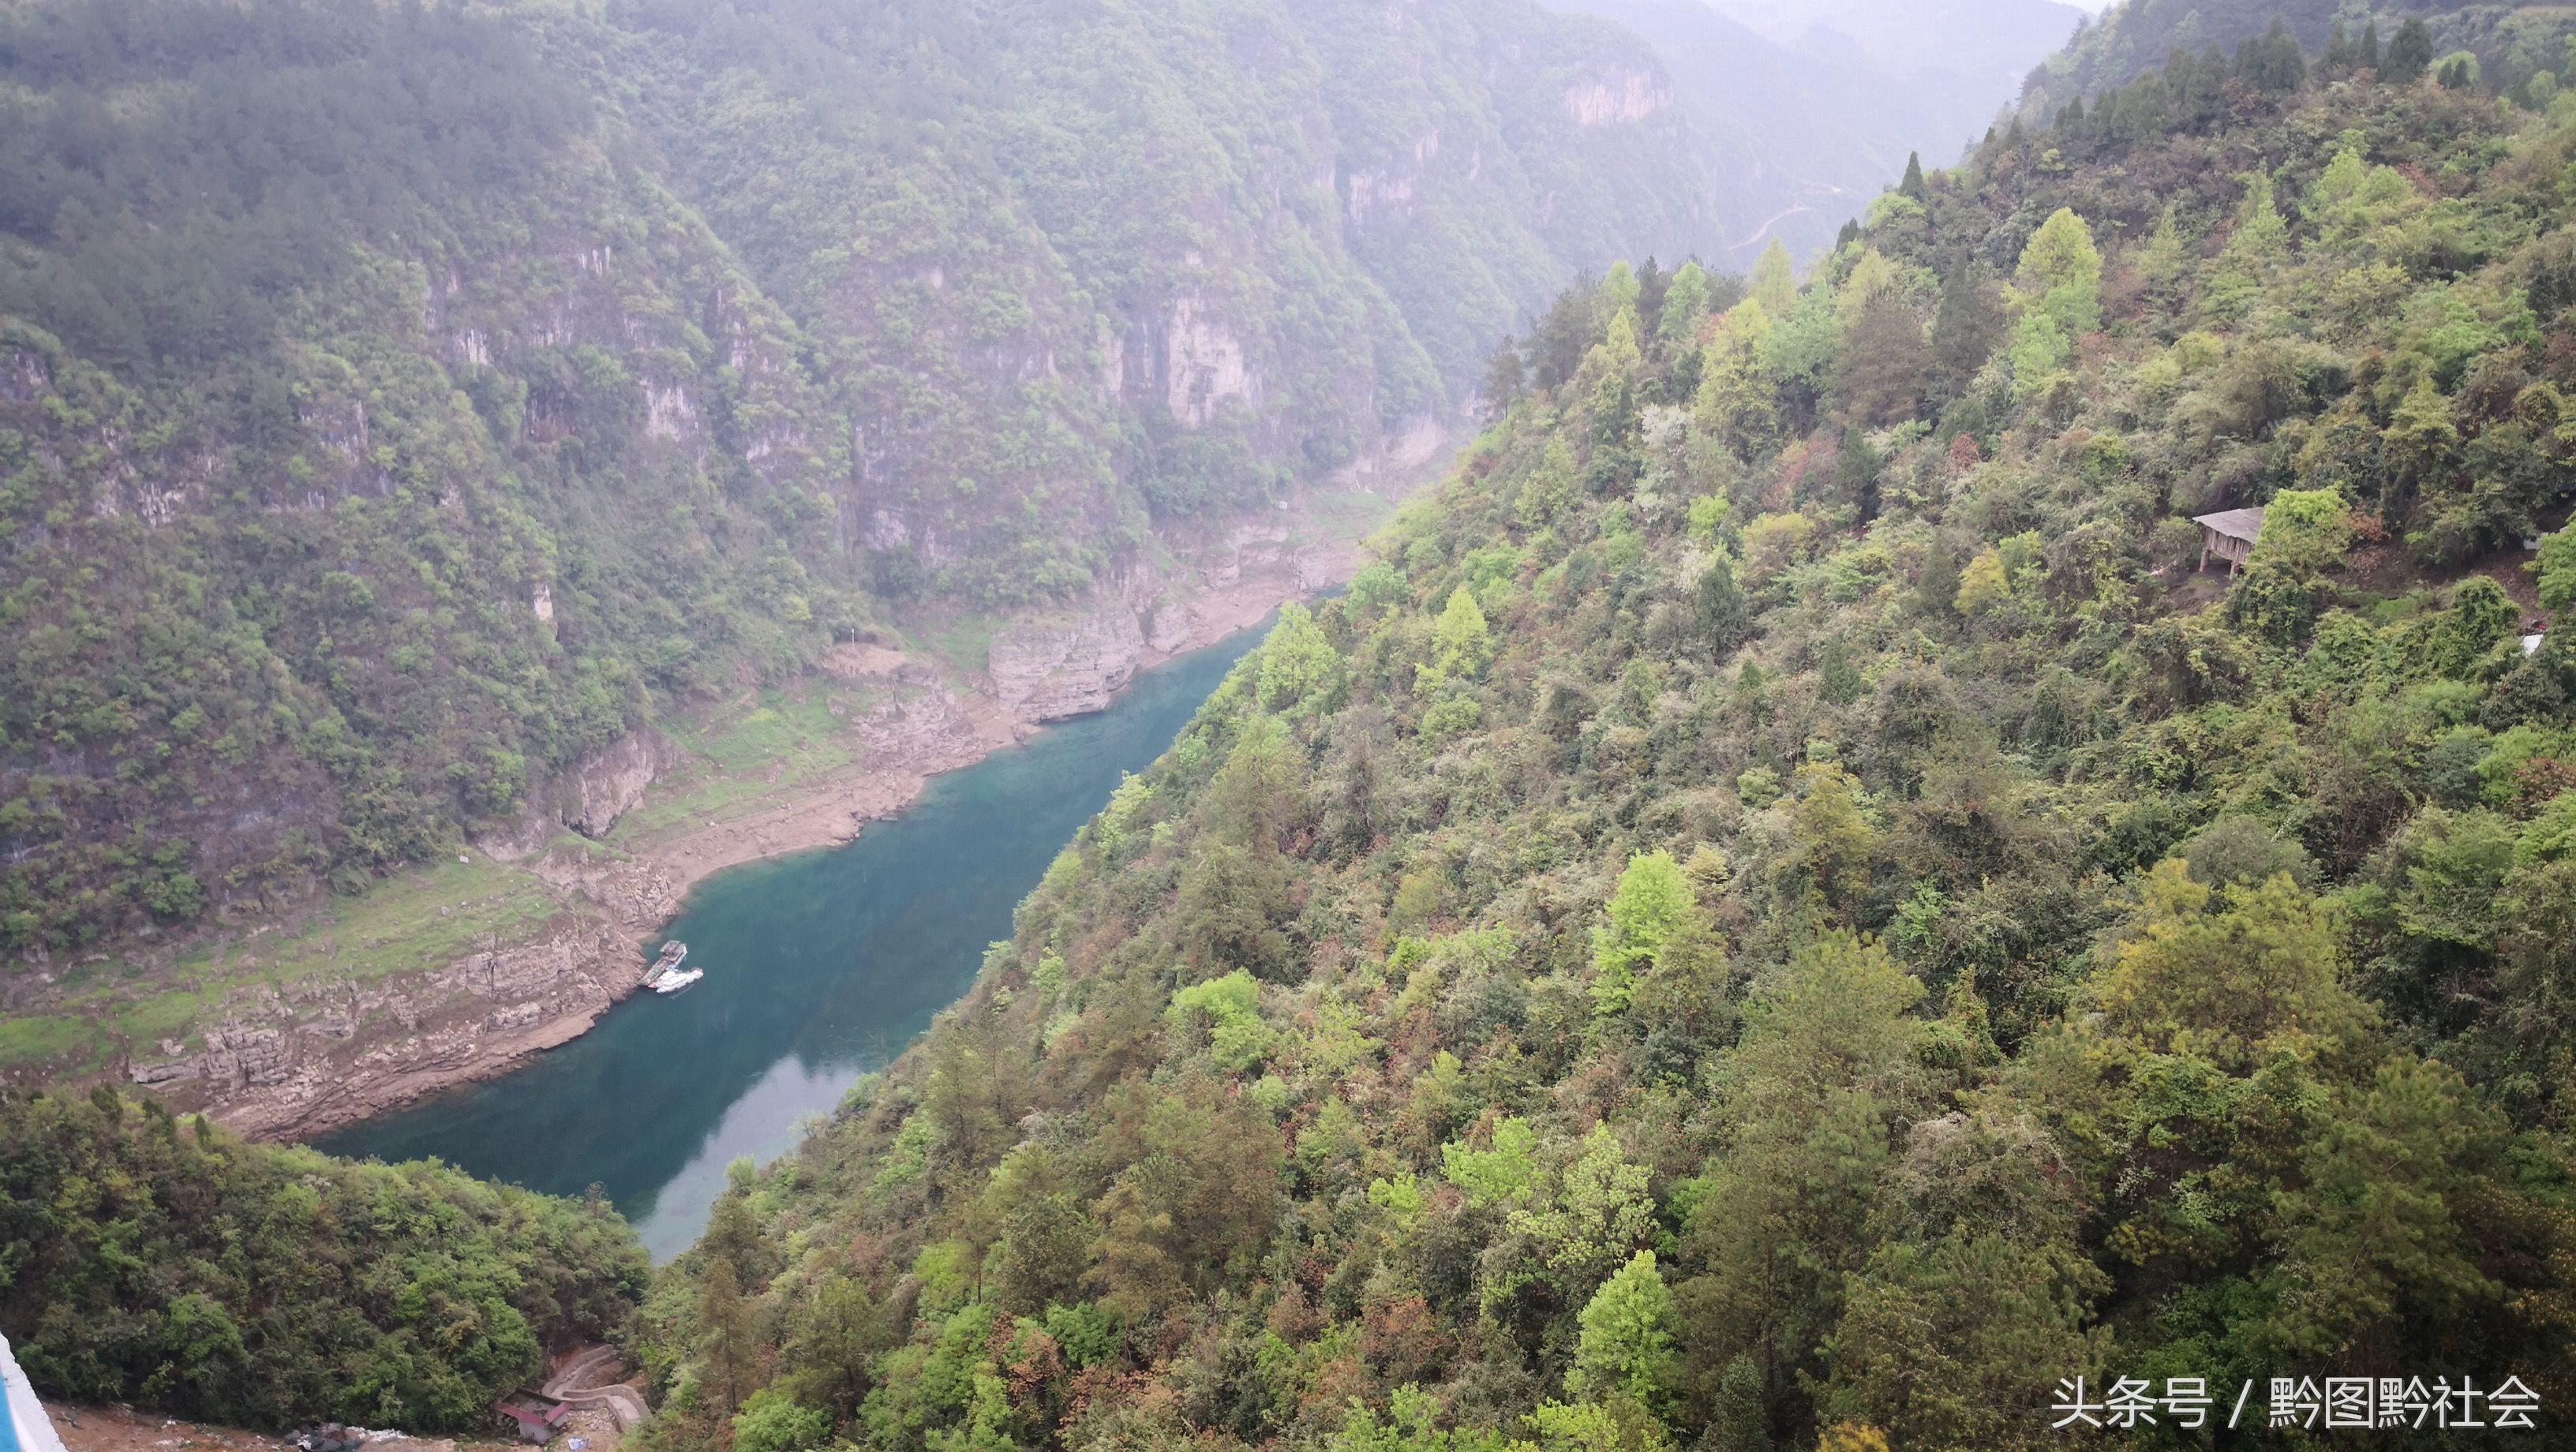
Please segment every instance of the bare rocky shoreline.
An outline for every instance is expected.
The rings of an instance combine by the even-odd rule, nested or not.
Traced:
[[[1286,521],[1238,527],[1172,584],[1143,571],[1083,613],[1007,626],[994,637],[987,671],[960,681],[888,647],[840,646],[822,664],[834,677],[884,686],[889,700],[851,725],[854,765],[784,791],[752,813],[663,836],[623,856],[564,846],[564,828],[596,840],[687,762],[660,732],[638,731],[539,793],[526,818],[474,843],[481,853],[534,871],[560,906],[543,924],[442,966],[366,983],[325,983],[288,995],[261,986],[237,991],[202,1022],[195,1044],[167,1042],[119,1067],[130,1081],[255,1139],[310,1139],[459,1084],[496,1076],[583,1033],[640,985],[644,952],[698,881],[731,865],[843,843],[915,801],[931,776],[970,764],[1052,722],[1102,710],[1138,672],[1252,626],[1277,606],[1347,581],[1358,560],[1355,540],[1297,546]]]

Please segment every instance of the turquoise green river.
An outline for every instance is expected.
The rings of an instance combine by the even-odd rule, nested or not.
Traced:
[[[454,1090],[315,1142],[332,1154],[400,1160],[435,1157],[473,1173],[563,1195],[598,1184],[637,1227],[657,1262],[685,1250],[701,1229],[734,1158],[766,1160],[795,1147],[801,1119],[831,1110],[858,1077],[884,1066],[972,984],[986,944],[1010,935],[1013,912],[1078,828],[1104,805],[1123,772],[1140,770],[1158,756],[1262,631],[1254,629],[1140,675],[1105,713],[1057,725],[977,764],[934,779],[918,803],[844,846],[731,869],[700,884],[669,929],[707,976],[674,997],[640,993],[610,1011],[588,1034],[499,1079]]]

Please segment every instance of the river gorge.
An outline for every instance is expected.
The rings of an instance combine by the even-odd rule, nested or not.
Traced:
[[[915,804],[844,846],[731,868],[699,884],[666,934],[690,944],[689,964],[707,977],[675,998],[639,994],[609,1010],[588,1033],[499,1078],[459,1087],[317,1140],[332,1153],[400,1159],[435,1156],[467,1170],[545,1191],[578,1194],[595,1183],[635,1222],[657,1260],[677,1254],[695,1238],[734,1158],[768,1159],[794,1146],[802,1119],[830,1111],[859,1077],[887,1063],[974,979],[986,943],[1008,935],[1013,911],[1075,831],[1105,803],[1121,776],[1153,761],[1262,632],[1256,627],[1137,675],[1103,712],[1062,723],[931,782]]]

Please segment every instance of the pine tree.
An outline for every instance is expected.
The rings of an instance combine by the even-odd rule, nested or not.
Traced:
[[[700,1241],[711,1253],[730,1262],[739,1282],[757,1287],[765,1283],[776,1267],[774,1242],[765,1237],[749,1207],[748,1192],[738,1179],[716,1202]]]
[[[697,1321],[700,1353],[705,1357],[712,1389],[726,1412],[740,1405],[753,1369],[754,1344],[753,1307],[741,1296],[737,1273],[732,1261],[720,1255],[712,1257],[701,1276],[699,1313]]]
[[[2250,38],[2240,44],[2235,61],[2235,74],[2240,81],[2260,92],[2277,94],[2296,90],[2304,81],[2306,68],[2304,55],[2282,21],[2275,19],[2269,32],[2259,38]]]
[[[1580,279],[1576,285],[1561,292],[1532,333],[1527,349],[1532,386],[1552,392],[1571,379],[1582,363],[1596,326],[1592,287]]]
[[[2131,143],[2146,143],[2160,139],[2171,127],[2170,87],[2162,74],[2150,72],[2119,92],[2108,129],[2114,138]]]
[[[1518,346],[1507,337],[1489,360],[1482,390],[1483,406],[1488,419],[1499,420],[1526,395],[1528,375],[1526,363]]]
[[[1731,561],[1721,554],[1710,562],[1702,573],[1697,594],[1698,619],[1714,655],[1723,656],[1741,643],[1748,629],[1749,613]],[[2576,563],[2567,570],[2571,594],[2576,592]],[[2548,588],[2549,577],[2544,575],[2544,589]]]
[[[2177,46],[2170,51],[2162,71],[2177,118],[2187,115],[2194,84],[2196,67],[2188,48]]]
[[[2288,257],[2288,225],[2277,207],[2273,180],[2262,172],[2249,173],[2246,194],[2235,214],[2227,243],[2211,273],[2201,301],[2203,313],[2221,319],[2240,317],[2262,297],[2270,276]]]
[[[2154,231],[2138,256],[2139,273],[2151,295],[2163,298],[2181,281],[2189,266],[2190,259],[2178,225],[2178,209],[2169,203]]]
[[[1918,317],[1896,288],[1884,288],[1869,297],[1849,333],[1846,359],[1834,382],[1847,419],[1863,427],[1876,427],[1913,417],[1919,408],[1932,361]]]
[[[1911,152],[1906,170],[1899,188],[1901,194],[1917,201],[1925,200],[1927,193],[1927,184],[1918,152]]]
[[[1650,1407],[1666,1397],[1674,1369],[1672,1342],[1672,1299],[1651,1250],[1639,1250],[1598,1289],[1579,1315],[1579,1345],[1565,1381],[1570,1395],[1595,1401],[1620,1392]]]
[[[1657,346],[1669,357],[1677,357],[1694,347],[1697,337],[1709,314],[1711,296],[1705,271],[1695,260],[1686,263],[1673,275],[1665,293],[1656,328]]]
[[[2420,18],[2410,18],[2400,28],[2388,48],[2382,78],[2395,85],[2411,85],[2423,76],[2433,58],[2429,29]]]
[[[1926,552],[1924,564],[1914,597],[1914,608],[1921,613],[1942,616],[1952,615],[1961,582],[1960,569],[1955,552],[1944,537],[1935,534]]]
[[[1880,504],[1879,476],[1882,460],[1859,427],[1846,429],[1840,448],[1837,467],[1837,487],[1840,494],[1855,510],[1856,522],[1865,526],[1878,516]]]
[[[2178,92],[2176,99],[2178,116],[2192,125],[2208,125],[2217,121],[2224,111],[2229,65],[2216,43],[2212,42],[2193,64],[2190,72],[2191,86],[2187,95]]]
[[[836,1273],[825,1276],[812,1291],[809,1305],[785,1358],[801,1368],[801,1389],[840,1418],[853,1414],[873,1385],[873,1360],[894,1340],[888,1312],[873,1301],[863,1280]],[[1087,1240],[1077,1249],[1088,1250]]]
[[[2276,18],[2267,39],[2268,56],[2265,76],[2267,89],[2280,93],[2295,92],[2306,83],[2308,70],[2306,56],[2294,37],[2289,34],[2285,22]]]
[[[2063,206],[2049,216],[2030,238],[2020,257],[2016,286],[2023,308],[2045,313],[2072,338],[2099,329],[2102,256],[2083,217]]]
[[[1580,501],[1582,488],[1578,466],[1563,436],[1550,437],[1537,466],[1524,478],[1514,512],[1522,526],[1533,531],[1546,528]]]
[[[2544,538],[2537,559],[2540,598],[2544,608],[2557,612],[2576,610],[2576,525],[2570,525]]]
[[[1659,951],[1686,927],[1698,912],[1695,897],[1677,862],[1668,851],[1660,850],[1633,856],[1606,906],[1607,924],[1596,927],[1593,940],[1596,977],[1592,989],[1597,1011],[1607,1016],[1626,1009],[1638,978],[1650,970]]]
[[[1722,1376],[1709,1425],[1699,1445],[1701,1452],[1770,1452],[1771,1444],[1760,1372],[1750,1357],[1739,1354],[1728,1363]]]
[[[1635,272],[1627,261],[1623,259],[1613,263],[1600,285],[1599,292],[1600,306],[1603,311],[1613,314],[1636,305],[1641,291],[1641,285]]]
[[[1487,620],[1471,590],[1462,584],[1453,591],[1434,627],[1435,662],[1423,668],[1424,674],[1440,681],[1479,673],[1490,660],[1492,651]]]
[[[1793,263],[1784,242],[1775,236],[1756,261],[1751,278],[1751,297],[1770,318],[1785,318],[1795,305],[1797,292]]]
[[[1763,358],[1760,339],[1768,330],[1766,311],[1759,302],[1748,301],[1728,315],[1728,333],[1703,348],[1693,407],[1693,426],[1702,436],[1722,442],[1738,459],[1750,461],[1772,438],[1778,426],[1776,382]]]
[[[1302,604],[1292,602],[1282,607],[1278,622],[1261,648],[1257,696],[1265,708],[1275,710],[1289,709],[1327,692],[1339,670],[1340,657]]]
[[[2359,46],[2358,63],[2362,68],[2375,71],[2379,68],[2382,58],[2380,38],[2374,21],[2366,23]]]
[[[1661,269],[1655,257],[1651,253],[1637,270],[1637,292],[1634,302],[1640,325],[1640,341],[1654,336],[1673,276]]]
[[[2084,220],[2069,208],[2060,208],[2036,231],[2022,254],[2014,293],[2021,322],[2011,348],[2017,386],[2027,394],[2048,386],[2074,359],[2077,340],[2100,327],[2101,255]]]

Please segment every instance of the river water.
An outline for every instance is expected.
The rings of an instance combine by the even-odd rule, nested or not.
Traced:
[[[1052,727],[975,765],[933,779],[919,802],[847,845],[727,870],[698,885],[667,934],[691,945],[687,965],[708,970],[695,986],[669,999],[642,992],[611,1010],[588,1034],[495,1081],[461,1087],[315,1142],[331,1154],[401,1160],[434,1156],[470,1172],[553,1193],[577,1194],[596,1182],[638,1229],[657,1262],[684,1251],[700,1231],[734,1158],[766,1160],[795,1147],[800,1119],[832,1109],[855,1080],[888,1062],[973,983],[986,944],[1009,935],[1013,912],[1078,828],[1104,805],[1123,772],[1141,770],[1165,749],[1230,667],[1261,638],[1259,627],[1140,675],[1105,713]]]

